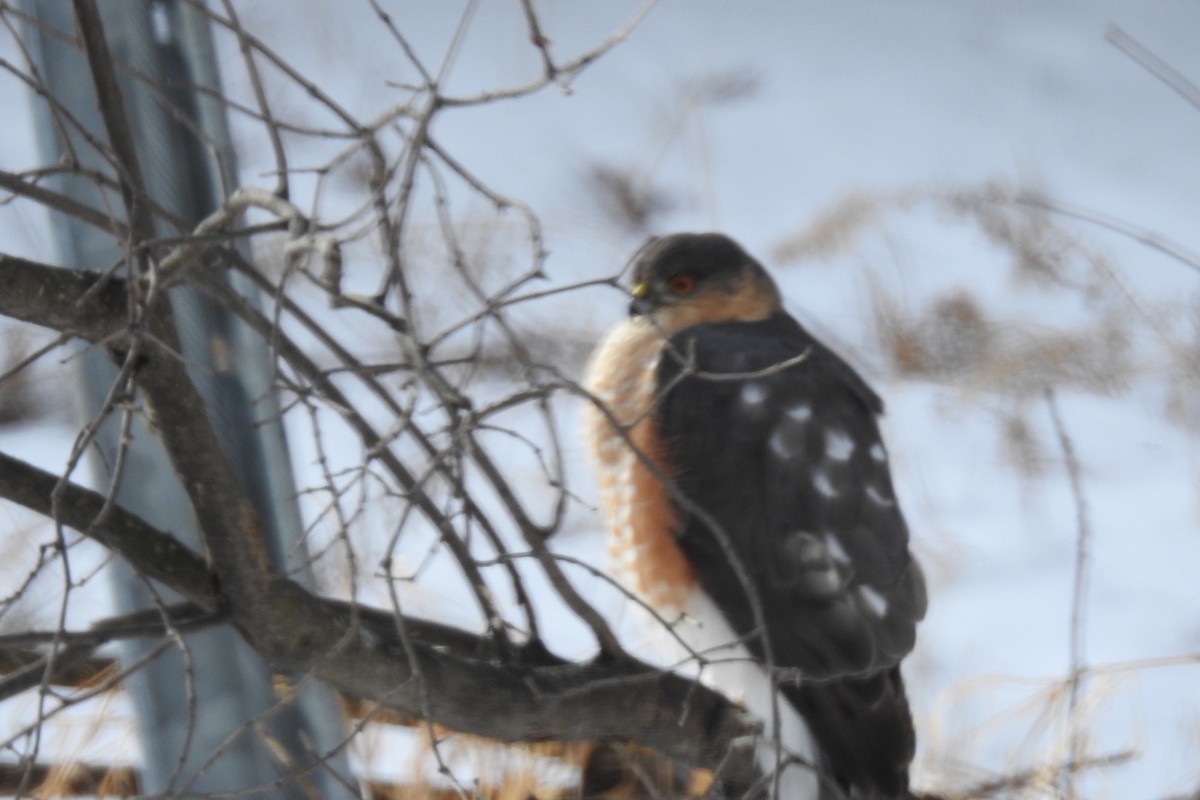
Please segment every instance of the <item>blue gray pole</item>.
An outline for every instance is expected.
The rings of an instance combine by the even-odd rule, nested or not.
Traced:
[[[327,688],[290,676],[300,687],[293,700],[280,702],[268,666],[228,628],[187,635],[187,655],[173,650],[126,681],[134,700],[144,756],[140,777],[143,792],[251,792],[253,797],[332,798],[356,795],[341,742],[346,734],[336,698]],[[161,206],[193,225],[216,208],[238,183],[224,108],[214,97],[190,88],[197,84],[220,94],[219,76],[208,21],[189,4],[175,0],[125,0],[100,4],[112,56],[150,78],[160,96],[124,74],[120,83],[149,194]],[[170,291],[183,354],[246,492],[257,509],[275,566],[311,588],[290,462],[271,382],[270,356],[266,343],[232,315],[196,291],[183,287]],[[50,94],[101,142],[105,137],[85,59],[80,50],[47,31],[60,30],[73,39],[75,26],[68,0],[24,0],[22,9],[40,25],[26,25],[26,42]],[[120,503],[198,550],[202,547],[189,505],[156,438],[137,422],[117,496]],[[55,215],[53,223],[60,256],[67,266],[103,270],[123,257],[120,240],[70,217]],[[55,125],[44,99],[35,100],[44,163],[58,163],[70,144],[83,168],[111,172],[111,167],[79,134]],[[117,373],[101,352],[81,354],[80,411],[89,420],[99,409]],[[66,172],[53,177],[55,189],[101,209],[120,207],[114,196],[103,203],[93,180]],[[145,608],[155,602],[141,578],[118,566],[115,590],[121,611]],[[114,416],[102,425],[90,463],[102,481],[118,449],[118,421]],[[164,97],[208,139],[207,147],[163,105]],[[127,644],[124,654],[134,660],[151,645]],[[234,277],[233,287],[251,298],[254,292]],[[314,758],[332,753],[322,764],[304,771]],[[167,589],[154,588],[166,600],[176,599]]]

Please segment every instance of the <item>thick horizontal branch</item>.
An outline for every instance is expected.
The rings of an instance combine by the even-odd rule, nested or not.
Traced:
[[[87,656],[72,664],[64,666],[56,661],[48,682],[55,685],[76,688],[90,688],[103,680],[116,674],[119,668],[113,658]],[[10,675],[35,667],[44,667],[46,654],[38,650],[0,645],[0,683]]]
[[[500,656],[492,639],[424,620],[405,618],[405,626],[423,681],[417,680],[392,614],[315,597],[290,581],[276,580],[270,593],[275,619],[286,625],[279,652],[271,654],[279,666],[311,672],[345,694],[374,700],[411,717],[421,717],[427,707],[434,721],[449,728],[508,742],[634,740],[691,766],[731,765],[725,775],[736,783],[748,782],[754,759],[730,757],[737,743],[757,730],[749,717],[723,697],[683,677],[634,660],[576,663],[549,656],[540,647],[527,661],[519,650],[510,661]]]
[[[101,342],[126,326],[126,291],[124,283],[119,281],[105,281],[96,273],[64,269],[6,255],[0,254],[0,315],[71,334],[92,342]]]
[[[583,664],[558,659],[541,651],[501,656],[493,639],[425,620],[406,617],[404,623],[425,685],[415,680],[413,665],[399,636],[397,620],[389,613],[314,596],[289,580],[277,578],[264,585],[265,620],[276,629],[271,636],[239,625],[246,639],[279,669],[313,674],[347,695],[371,700],[415,719],[424,713],[426,698],[434,722],[465,732],[509,742],[634,739],[685,763],[712,766],[721,762],[738,739],[754,732],[751,721],[726,699],[686,679],[631,660]],[[69,484],[59,491],[58,519],[109,547],[144,575],[160,581],[198,605],[211,608],[218,602],[213,573],[203,559],[164,532],[119,507],[112,507],[99,527],[92,524],[105,502],[101,494]],[[0,496],[48,515],[58,477],[0,453]]]
[[[202,608],[214,609],[220,604],[216,589],[217,579],[203,558],[172,537],[119,506],[111,506],[99,526],[94,525],[106,503],[102,494],[68,483],[61,488],[57,510],[59,522],[96,540],[124,558],[138,574],[161,582]],[[60,480],[58,476],[0,452],[0,496],[48,517],[54,514],[52,495]]]

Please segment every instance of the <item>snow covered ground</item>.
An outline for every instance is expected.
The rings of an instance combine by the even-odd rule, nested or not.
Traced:
[[[1076,240],[1068,270],[1095,278],[1084,249],[1113,272],[1091,293],[1015,278],[1011,254],[945,198],[993,183],[1025,189],[1147,228],[1198,251],[1195,219],[1200,113],[1104,38],[1110,25],[1118,26],[1186,76],[1200,81],[1200,8],[1195,3],[1118,1],[963,3],[941,0],[782,3],[663,0],[621,46],[574,81],[570,95],[551,89],[528,99],[440,116],[435,132],[440,144],[497,189],[528,202],[546,223],[550,279],[557,284],[616,273],[642,238],[608,219],[587,176],[596,163],[625,170],[673,201],[653,230],[722,229],[775,269],[792,310],[859,364],[890,404],[886,428],[900,495],[931,584],[931,608],[907,672],[922,745],[917,785],[949,775],[958,786],[1065,757],[1063,678],[1067,673],[1078,513],[1047,402],[1017,365],[922,380],[902,373],[880,340],[879,301],[916,316],[941,296],[968,293],[986,313],[1007,354],[1027,340],[1063,332],[1095,339],[1098,318],[1115,318],[1128,342],[1120,390],[1099,393],[1077,382],[1057,390],[1056,402],[1080,463],[1091,536],[1085,660],[1109,667],[1090,677],[1082,706],[1092,755],[1136,749],[1136,760],[1085,777],[1082,796],[1152,800],[1195,789],[1200,780],[1200,463],[1193,393],[1171,381],[1195,340],[1196,273],[1177,261],[1102,228],[1051,215]],[[244,4],[245,23],[356,112],[389,106],[387,81],[411,79],[366,4]],[[452,95],[522,83],[540,71],[517,3],[480,3],[446,82]],[[567,58],[596,44],[635,9],[631,2],[592,3],[544,2],[542,22],[556,57]],[[436,63],[452,37],[463,3],[387,3],[420,52]],[[817,217],[850,195],[870,207],[820,259],[792,259],[786,246]],[[548,307],[549,321],[594,336],[623,313],[619,294],[598,287]],[[55,257],[36,220],[8,207],[0,209],[4,250],[49,260]],[[64,451],[68,439],[43,427],[0,430],[0,447],[26,457]],[[24,114],[0,131],[0,159],[7,170],[34,163]],[[595,562],[601,549],[595,523],[579,510],[557,547]],[[269,150],[240,122],[244,181],[268,186]],[[1016,419],[1030,432],[1033,458],[1022,471],[1004,431]],[[8,108],[27,109],[28,101],[11,80],[3,84]],[[1190,663],[1124,668],[1122,663],[1190,655]],[[311,452],[293,441],[300,473],[312,474]],[[575,489],[592,497],[586,468],[571,471]],[[577,630],[563,614],[561,647],[568,652]],[[431,589],[426,612],[454,599]],[[416,209],[416,223],[433,221],[433,210]],[[582,451],[572,438],[567,454],[577,462]]]

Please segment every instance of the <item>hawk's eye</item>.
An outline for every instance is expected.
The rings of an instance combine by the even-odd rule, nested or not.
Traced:
[[[684,273],[680,273],[670,277],[665,284],[671,293],[678,295],[686,294],[692,291],[695,287],[696,282],[694,276]]]

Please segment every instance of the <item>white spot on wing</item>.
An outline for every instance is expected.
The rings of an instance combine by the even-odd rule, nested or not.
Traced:
[[[875,486],[868,486],[866,490],[866,494],[869,499],[880,506],[888,507],[894,505],[895,501]]]
[[[813,475],[813,483],[814,487],[818,492],[827,497],[832,498],[837,496],[838,492],[831,483],[828,475],[822,470],[817,470]]]
[[[871,446],[869,450],[869,454],[873,460],[881,462],[886,461],[887,455],[882,443],[877,442]]]
[[[845,431],[837,428],[832,428],[825,431],[825,451],[828,458],[838,461],[847,461],[853,452],[855,445],[853,438]]]
[[[797,444],[783,429],[776,429],[769,439],[768,446],[772,453],[779,458],[785,460],[792,458],[797,452]]]
[[[790,408],[786,413],[787,417],[798,422],[805,422],[812,416],[812,410],[810,405],[806,403],[801,403]]]
[[[887,600],[882,594],[872,587],[867,585],[863,585],[858,588],[859,596],[872,612],[877,616],[882,618],[886,615],[888,604]]]
[[[830,533],[825,535],[825,541],[831,557],[835,562],[843,564],[849,564],[851,560],[838,538],[834,534]]]
[[[743,404],[749,406],[758,406],[766,399],[767,395],[766,389],[760,384],[756,383],[747,383],[742,388],[740,395],[740,399]]]

